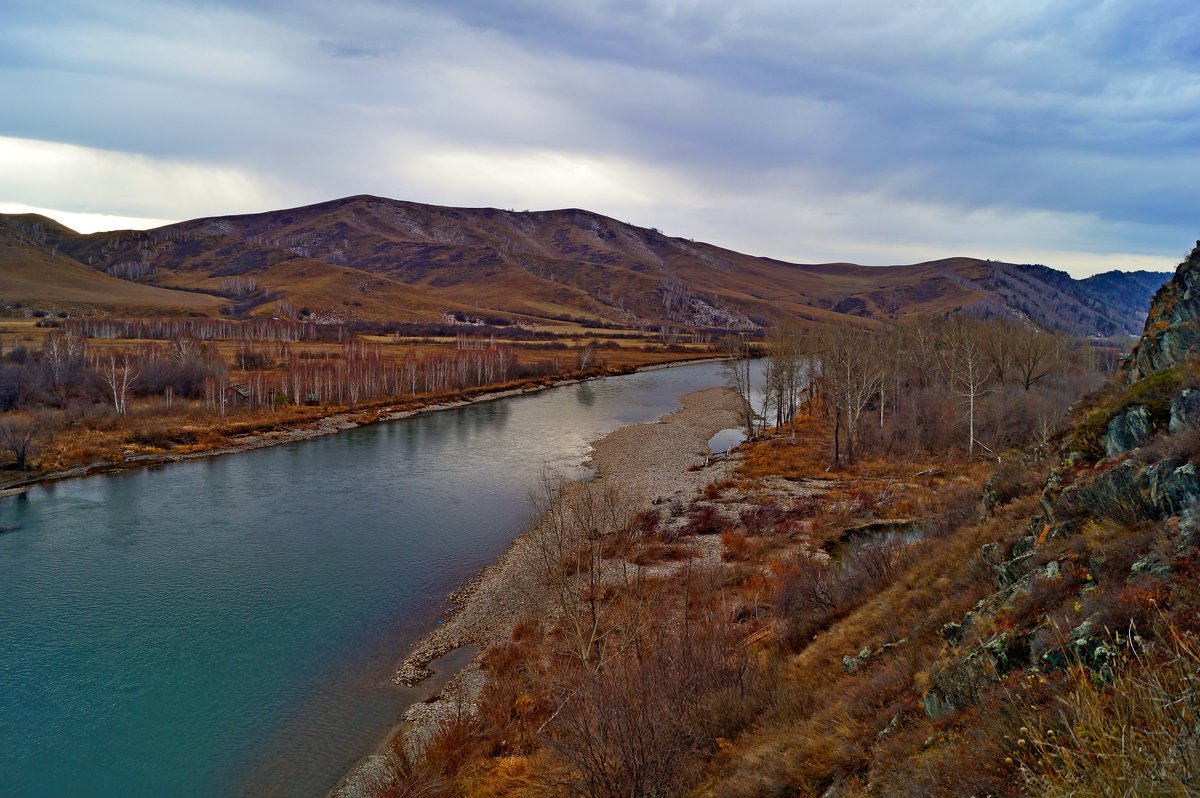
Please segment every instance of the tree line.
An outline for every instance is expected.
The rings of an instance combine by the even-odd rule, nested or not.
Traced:
[[[0,411],[45,407],[62,408],[75,403],[109,403],[118,414],[126,414],[130,398],[203,399],[208,407],[224,410],[230,402],[258,407],[315,400],[322,404],[354,405],[367,401],[465,389],[543,375],[554,365],[524,364],[513,348],[490,339],[469,348],[406,353],[401,357],[388,357],[381,346],[358,339],[344,342],[339,352],[318,352],[294,347],[287,341],[263,344],[240,341],[228,364],[214,343],[183,333],[164,343],[144,341],[128,347],[89,347],[89,339],[70,328],[49,333],[40,351],[16,346],[0,358]],[[584,348],[575,360],[585,368],[595,363],[591,349]],[[236,399],[227,393],[236,387]]]
[[[752,437],[764,424],[786,429],[800,411],[818,415],[833,429],[833,465],[852,462],[867,453],[960,452],[967,457],[996,456],[1005,449],[1023,445],[1046,446],[1072,401],[1117,366],[1122,353],[1117,347],[1094,341],[1080,341],[1060,332],[1045,332],[1027,324],[1006,320],[984,320],[958,315],[936,320],[913,319],[872,330],[846,325],[808,331],[780,324],[765,339],[764,389],[755,407],[751,401],[748,345],[735,339],[726,342],[725,352],[736,357],[728,369],[731,385],[743,396],[746,431]]]

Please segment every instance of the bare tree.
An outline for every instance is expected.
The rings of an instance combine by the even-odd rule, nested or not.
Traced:
[[[795,415],[799,406],[804,372],[802,361],[802,334],[797,328],[781,323],[773,328],[766,338],[767,358],[767,369],[766,392],[771,395],[776,415],[776,427],[782,427],[784,423],[790,421],[793,438],[795,434]]]
[[[753,372],[749,346],[741,336],[730,335],[721,340],[721,350],[726,359],[724,365],[727,384],[737,392],[740,402],[739,415],[748,440],[755,437],[757,416],[752,404]]]
[[[86,341],[82,335],[75,331],[68,329],[52,331],[45,339],[42,349],[42,359],[45,364],[51,391],[57,396],[60,402],[65,402],[75,384],[79,379],[85,356]]]
[[[29,457],[36,452],[36,440],[39,434],[39,430],[37,425],[27,420],[9,417],[0,422],[0,438],[13,456],[15,460],[15,468],[19,470],[26,470]]]
[[[881,358],[876,334],[847,326],[839,326],[830,329],[823,335],[821,372],[833,400],[835,442],[834,461],[837,466],[841,460],[840,427],[843,420],[845,427],[845,456],[848,461],[853,462],[861,416],[882,381]]]
[[[981,333],[979,339],[983,354],[998,382],[1005,383],[1016,366],[1016,342],[1025,331],[1015,325],[1010,321],[1001,319],[980,326]]]
[[[1016,379],[1027,392],[1037,383],[1051,374],[1061,370],[1065,355],[1069,350],[1069,343],[1062,334],[1051,334],[1033,330],[1021,330],[1014,335],[1013,350],[1013,362]]]
[[[967,454],[973,456],[976,443],[976,409],[981,397],[986,393],[988,384],[994,374],[994,364],[988,357],[983,343],[985,330],[980,321],[959,316],[951,318],[942,329],[942,343],[939,360],[946,380],[954,394],[960,398],[965,409],[967,432]]]
[[[101,361],[100,366],[101,379],[111,392],[116,412],[120,415],[125,415],[127,411],[127,401],[130,388],[139,376],[139,370],[134,366],[128,353],[122,353],[119,358],[115,353],[109,353],[107,362]]]
[[[169,357],[176,362],[183,363],[201,359],[203,355],[204,344],[189,331],[185,331],[173,337],[168,345]]]
[[[585,371],[592,365],[595,359],[596,352],[595,347],[591,342],[586,345],[581,347],[577,351],[576,365],[578,370]]]

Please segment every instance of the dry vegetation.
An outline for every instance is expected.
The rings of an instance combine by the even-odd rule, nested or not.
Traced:
[[[625,372],[642,366],[712,356],[712,348],[703,343],[665,342],[661,336],[642,336],[635,332],[592,334],[576,331],[557,334],[521,328],[500,329],[466,325],[388,325],[386,330],[264,319],[245,321],[200,318],[82,319],[43,314],[30,318],[0,322],[0,446],[13,477],[21,480],[78,466],[132,464],[266,441],[311,430],[329,416],[358,425],[431,404],[461,401],[483,393],[537,387],[559,380]]]
[[[879,426],[847,435],[845,396],[833,398],[837,378],[775,387],[782,422],[742,448],[734,475],[709,484],[690,505],[628,507],[610,495],[550,508],[561,515],[542,577],[554,598],[485,655],[486,685],[478,699],[415,751],[397,741],[392,773],[376,786],[376,795],[576,796],[691,795],[714,796],[1186,795],[1197,791],[1198,602],[1196,555],[1173,546],[1179,519],[1091,515],[1078,534],[1051,539],[1022,559],[1030,517],[1040,509],[1064,413],[1098,360],[1076,348],[1035,381],[989,374],[975,385],[979,426],[964,424],[962,399],[922,372],[919,359],[902,360],[904,391],[945,400],[923,409],[869,389],[861,410]],[[1011,379],[1026,407],[1046,407],[1050,418],[1010,438],[991,402],[1012,403]],[[1155,444],[1178,463],[1195,459],[1195,435]],[[718,562],[702,557],[714,537],[720,541]],[[778,358],[768,371],[778,379],[788,366]],[[804,388],[816,399],[790,405]]]

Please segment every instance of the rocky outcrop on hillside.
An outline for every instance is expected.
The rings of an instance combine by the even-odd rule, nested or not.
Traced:
[[[1179,265],[1173,278],[1160,289],[1154,298],[1142,337],[1132,354],[1128,373],[1130,382],[1135,382],[1155,372],[1170,368],[1200,351],[1200,245],[1199,240],[1185,261]]]
[[[1200,242],[1154,298],[1144,333],[1118,379],[1091,399],[1060,449],[1061,463],[1051,471],[1023,535],[983,546],[979,556],[993,575],[997,591],[979,602],[962,620],[942,630],[948,648],[932,670],[923,702],[926,714],[935,719],[973,704],[983,687],[1016,671],[1032,675],[1072,664],[1086,665],[1104,679],[1115,657],[1172,598],[1176,574],[1194,570],[1200,534],[1200,389],[1196,363],[1200,355]]]

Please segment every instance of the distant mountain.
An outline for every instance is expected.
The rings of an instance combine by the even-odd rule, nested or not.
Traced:
[[[1148,297],[1153,298],[1155,294],[1171,277],[1171,272],[1138,271],[1126,272],[1114,270],[1083,279],[1081,283],[1108,307],[1136,318],[1141,318],[1144,326],[1145,314],[1139,314],[1139,309],[1146,306]],[[1140,334],[1142,328],[1140,327],[1134,332]]]
[[[918,314],[970,313],[1026,318],[1043,327],[1097,335],[1135,334],[1141,330],[1155,278],[1152,273],[1111,273],[1098,282],[1080,281],[1043,266],[1024,266],[960,257],[905,266],[869,267],[845,263],[805,265],[752,256],[642,228],[579,209],[533,212],[439,207],[370,196],[356,196],[289,210],[194,220],[147,231],[124,231],[79,235],[51,222],[30,237],[109,276],[145,286],[205,292],[222,300],[228,312],[264,315],[305,311],[317,319],[434,320],[449,312],[520,321],[575,320],[601,324],[652,324],[749,329],[787,318],[812,326],[846,319],[861,324]]]

